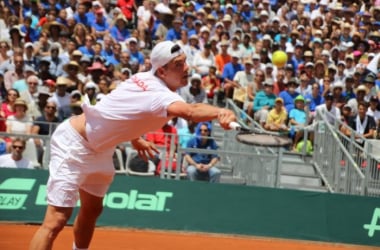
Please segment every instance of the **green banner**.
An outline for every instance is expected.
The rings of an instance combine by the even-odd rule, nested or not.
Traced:
[[[112,226],[206,232],[251,235],[345,243],[380,246],[380,199],[374,198],[267,188],[252,187],[235,185],[212,184],[200,182],[179,181],[145,177],[116,176],[114,181],[104,200],[104,211],[98,222],[98,226]],[[40,223],[43,219],[46,206],[46,182],[48,178],[47,170],[28,170],[0,169],[0,220],[21,222]]]

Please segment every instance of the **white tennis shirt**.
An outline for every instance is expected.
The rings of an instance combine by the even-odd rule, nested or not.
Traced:
[[[93,106],[87,103],[83,103],[82,107],[86,117],[86,128],[87,138],[93,149],[98,152],[110,149],[120,143],[132,140],[150,131],[154,131],[162,126],[172,118],[167,116],[167,109],[169,105],[177,101],[183,101],[183,99],[176,93],[168,89],[165,83],[150,72],[145,72],[134,75],[126,81],[121,83],[118,87],[109,94],[103,97],[100,102]]]

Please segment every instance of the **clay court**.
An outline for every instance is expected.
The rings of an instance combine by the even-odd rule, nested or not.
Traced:
[[[196,250],[230,250],[234,249],[243,250],[247,249],[270,250],[276,249],[287,250],[380,250],[378,247],[368,247],[353,245],[333,244],[305,241],[287,240],[268,238],[233,236],[218,234],[212,234],[159,231],[128,229],[114,228],[97,228],[91,246],[90,250],[103,250],[107,249],[124,250],[147,250],[151,249],[158,250]],[[0,249],[15,250],[23,250],[27,249],[31,238],[38,226],[34,225],[12,224],[0,224]],[[72,239],[72,227],[66,227],[55,242],[54,250],[64,250],[71,249]]]

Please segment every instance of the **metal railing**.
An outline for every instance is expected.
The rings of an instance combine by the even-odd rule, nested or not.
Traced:
[[[348,126],[333,117],[326,118],[332,114],[318,111],[316,114],[316,121],[314,127],[314,143],[313,164],[322,178],[326,186],[331,193],[340,193],[356,195],[375,196],[380,197],[380,154],[376,155],[373,151],[374,147],[369,139],[367,140],[350,128],[348,128],[351,132],[349,137],[340,131],[341,126]],[[364,146],[357,142],[358,139],[364,143]],[[328,120],[334,120],[334,124],[330,124]],[[380,144],[379,140],[375,146]]]

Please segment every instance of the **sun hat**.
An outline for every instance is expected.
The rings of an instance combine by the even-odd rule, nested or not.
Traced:
[[[151,72],[155,73],[157,69],[165,65],[171,61],[173,59],[178,56],[182,54],[184,54],[184,52],[179,45],[171,41],[165,41],[158,43],[153,49],[151,53],[151,61],[152,67]]]
[[[26,111],[28,108],[28,107],[25,100],[21,98],[17,98],[15,102],[14,101],[14,106],[20,105],[18,106],[24,106]]]

